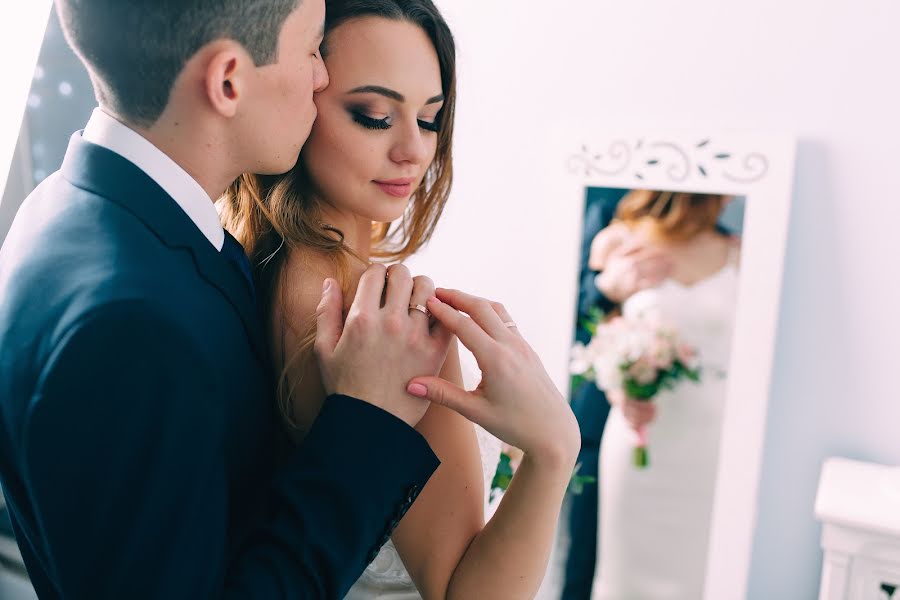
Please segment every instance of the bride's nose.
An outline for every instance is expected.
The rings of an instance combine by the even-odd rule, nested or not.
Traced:
[[[417,122],[413,125],[404,125],[401,127],[395,127],[398,136],[395,140],[395,142],[391,149],[390,156],[391,160],[398,163],[407,162],[415,164],[423,164],[428,158],[428,147],[423,133]]]

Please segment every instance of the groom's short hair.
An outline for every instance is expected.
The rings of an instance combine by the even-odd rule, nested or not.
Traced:
[[[258,66],[276,62],[279,36],[286,19],[299,5],[302,0],[55,0],[62,28],[70,45],[88,69],[98,101],[133,123],[148,127],[157,120],[167,105],[174,82],[190,58],[204,46],[217,39],[230,39],[242,44]]]

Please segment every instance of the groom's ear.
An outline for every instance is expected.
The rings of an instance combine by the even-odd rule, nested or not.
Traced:
[[[237,114],[238,104],[246,90],[249,78],[250,70],[254,67],[252,59],[240,45],[230,40],[224,40],[215,43],[208,56],[204,72],[204,87],[208,101],[213,109],[223,117],[232,118]]]

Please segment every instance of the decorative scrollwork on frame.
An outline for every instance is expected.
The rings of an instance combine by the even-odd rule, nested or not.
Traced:
[[[688,178],[690,174],[691,161],[688,153],[676,144],[668,142],[657,142],[649,145],[650,151],[656,151],[655,154],[670,155],[674,155],[674,158],[663,161],[657,158],[648,160],[647,162],[655,161],[653,166],[661,164],[667,167],[666,173],[671,180],[677,182],[682,182]]]
[[[710,178],[718,175],[731,182],[746,184],[760,181],[768,174],[770,163],[766,156],[758,152],[752,152],[742,155],[717,147],[711,139],[704,139],[691,146],[663,140],[647,142],[641,138],[632,143],[625,140],[617,140],[611,143],[606,152],[595,152],[586,144],[582,145],[581,151],[568,156],[566,166],[569,173],[585,176],[597,175],[616,176],[631,171],[636,180],[643,181],[648,178],[658,178],[661,171],[673,183],[683,183],[693,175],[702,178]]]
[[[632,152],[630,145],[625,140],[618,140],[611,143],[605,154],[591,151],[587,145],[583,145],[580,153],[571,155],[567,162],[567,170],[571,173],[576,173],[588,176],[596,174],[613,176],[621,174],[631,164]]]
[[[744,172],[743,174],[736,175],[728,171],[723,172],[723,176],[731,181],[742,183],[752,183],[760,180],[767,174],[769,167],[769,161],[767,157],[760,153],[750,153],[741,161],[741,165]]]

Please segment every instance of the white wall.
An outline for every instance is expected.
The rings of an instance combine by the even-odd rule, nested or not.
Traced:
[[[886,180],[900,172],[900,86],[898,82],[900,5],[893,0],[842,2],[835,0],[680,0],[528,2],[438,0],[456,34],[460,58],[460,92],[456,154],[457,178],[453,197],[433,242],[413,264],[445,285],[460,286],[504,301],[538,349],[556,357],[560,349],[542,347],[572,308],[542,304],[542,274],[553,268],[571,269],[568,245],[556,242],[579,232],[553,230],[556,198],[535,197],[535,174],[546,168],[534,143],[560,117],[614,129],[727,129],[795,132],[800,144],[762,482],[748,598],[815,598],[821,558],[812,508],[820,465],[826,456],[835,454],[900,465],[900,395],[894,382],[900,335],[900,234],[900,192]]]

